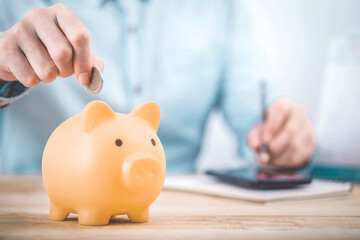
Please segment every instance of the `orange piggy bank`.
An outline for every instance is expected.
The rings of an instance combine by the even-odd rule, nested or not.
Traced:
[[[147,222],[149,218],[149,206],[155,201],[161,190],[165,179],[166,163],[163,147],[156,133],[160,122],[160,110],[157,104],[152,102],[143,103],[137,107],[129,114],[115,113],[106,103],[99,101],[93,101],[86,106],[81,114],[71,117],[56,128],[48,140],[44,150],[42,164],[42,173],[44,185],[50,200],[50,220],[64,220],[71,213],[77,213],[79,225],[107,225],[111,217],[120,214],[127,214],[130,222]]]

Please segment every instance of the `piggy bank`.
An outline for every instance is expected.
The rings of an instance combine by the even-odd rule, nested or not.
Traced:
[[[147,222],[149,218],[149,208],[161,191],[165,179],[166,165],[165,154],[161,143],[157,135],[157,131],[160,120],[160,110],[157,104],[152,102],[143,103],[128,114],[115,113],[106,103],[99,101],[93,101],[86,106],[81,114],[72,117],[65,121],[56,128],[48,140],[44,150],[42,162],[42,173],[44,185],[50,201],[50,220],[64,220],[71,213],[77,213],[79,225],[107,225],[111,217],[121,214],[126,214],[131,222]]]

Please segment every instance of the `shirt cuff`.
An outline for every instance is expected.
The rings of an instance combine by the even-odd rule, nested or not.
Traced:
[[[10,104],[26,95],[30,89],[21,84],[19,81],[12,81],[8,82],[6,81],[0,80],[0,110],[10,105]]]

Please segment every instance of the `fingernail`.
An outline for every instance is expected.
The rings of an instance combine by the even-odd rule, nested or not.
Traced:
[[[259,159],[261,163],[268,163],[270,161],[270,157],[268,153],[264,152],[261,152],[259,155]]]
[[[78,75],[79,84],[80,83],[82,85],[87,85],[89,81],[89,73],[87,72],[85,72]]]

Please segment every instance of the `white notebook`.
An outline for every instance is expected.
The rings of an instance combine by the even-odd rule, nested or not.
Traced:
[[[196,175],[168,175],[165,180],[164,189],[182,191],[218,196],[226,198],[240,199],[249,201],[260,202],[280,201],[291,200],[299,200],[315,198],[335,197],[348,195],[351,191],[352,185],[348,182],[339,182],[320,180],[315,179],[309,184],[292,189],[270,190],[256,190],[248,189],[220,182],[214,177],[200,174]]]

